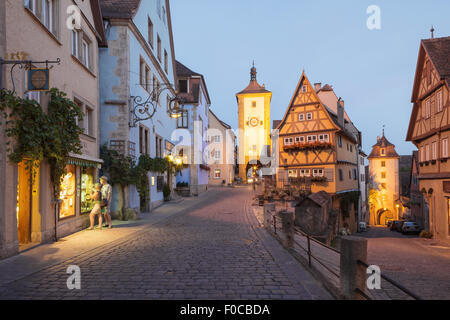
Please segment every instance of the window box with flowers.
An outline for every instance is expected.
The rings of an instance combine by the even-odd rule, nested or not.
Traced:
[[[328,181],[327,177],[321,176],[314,176],[316,177],[312,177],[312,182],[315,183],[323,183],[328,182]]]
[[[284,145],[284,151],[299,151],[318,150],[324,150],[333,148],[332,144],[328,142],[312,142],[310,143],[297,143],[290,145]]]

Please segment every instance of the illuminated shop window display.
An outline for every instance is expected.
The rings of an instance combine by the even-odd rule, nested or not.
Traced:
[[[94,179],[95,175],[95,168],[90,167],[86,168],[82,167],[81,170],[80,188],[81,192],[81,214],[85,214],[90,213],[94,206],[94,202],[90,196],[94,189],[94,185],[95,183]]]
[[[63,177],[60,188],[60,200],[62,200],[60,207],[60,219],[75,216],[76,212],[76,171],[76,167],[72,165],[68,165],[66,168],[67,173]]]

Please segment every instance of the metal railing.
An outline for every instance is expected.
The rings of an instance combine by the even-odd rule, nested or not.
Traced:
[[[409,296],[416,300],[423,300],[422,298],[403,286],[397,282],[386,275],[382,273],[380,273],[381,278],[385,280],[391,284],[396,288],[400,290]],[[365,268],[369,268],[369,265],[366,263],[360,260],[359,260],[356,262],[360,265],[364,266]]]
[[[294,237],[294,251],[298,252],[295,248],[299,248],[307,255],[307,262],[310,268],[315,269],[316,272],[322,273],[322,276],[325,276],[322,271],[313,266],[313,261],[317,262],[322,267],[331,274],[338,280],[340,279],[340,265],[332,262],[334,261],[326,261],[317,254],[314,254],[312,248],[312,243],[326,249],[326,252],[332,252],[338,255],[340,260],[341,252],[337,249],[323,243],[314,237],[304,232],[297,227],[294,227],[294,236],[295,235],[306,238],[306,245],[302,245],[295,236]],[[401,291],[408,296],[416,300],[423,300],[422,298],[386,275],[382,273],[380,273],[381,278],[388,282],[395,288]],[[281,218],[276,215],[272,215],[272,219],[273,233],[278,237],[280,237],[280,228],[282,231]],[[377,299],[377,297],[372,297],[359,288],[355,288],[355,292],[366,300],[370,300]],[[369,268],[369,264],[357,259],[357,263],[365,268]],[[339,270],[337,271],[332,268],[333,265]],[[304,255],[297,253],[304,257]]]
[[[340,278],[340,275],[333,270],[328,266],[320,258],[313,255],[311,249],[311,241],[312,241],[317,244],[340,255],[339,251],[319,241],[313,237],[300,230],[299,228],[295,227],[294,230],[295,233],[301,236],[306,237],[307,241],[307,248],[303,247],[299,242],[294,239],[294,241],[295,245],[303,250],[307,253],[308,257],[308,262],[310,269],[312,266],[312,259],[317,262],[329,272],[338,278]]]

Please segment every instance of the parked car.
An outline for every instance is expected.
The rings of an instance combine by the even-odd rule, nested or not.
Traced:
[[[404,234],[418,234],[421,232],[422,228],[415,222],[404,222],[402,226],[401,231]]]
[[[388,220],[387,223],[387,227],[390,228],[391,228],[393,221],[394,220]]]
[[[390,228],[391,231],[396,231],[400,232],[402,231],[402,227],[405,221],[403,220],[394,220],[392,223],[392,224]]]

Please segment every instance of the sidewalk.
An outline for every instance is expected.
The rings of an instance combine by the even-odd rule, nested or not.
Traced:
[[[94,231],[84,230],[61,239],[57,242],[40,245],[31,249],[25,251],[17,255],[0,261],[0,287],[52,266],[59,264],[76,256],[82,255],[93,251],[97,251],[128,239],[150,227],[190,208],[207,196],[208,192],[206,192],[197,197],[186,198],[182,201],[169,202],[149,213],[143,213],[139,220],[126,222],[124,221],[113,221],[113,229],[93,230]]]

